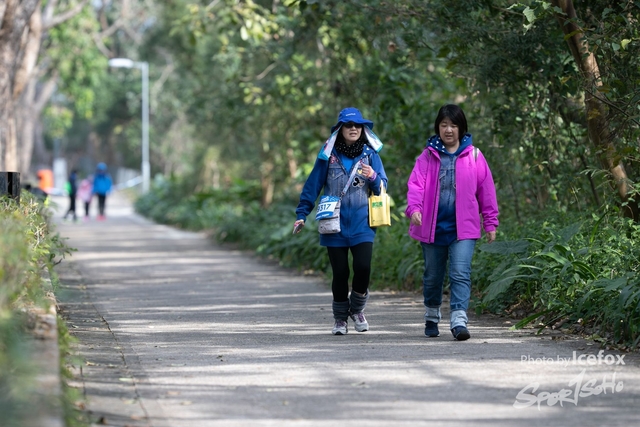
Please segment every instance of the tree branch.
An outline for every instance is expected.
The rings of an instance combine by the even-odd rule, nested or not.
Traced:
[[[93,37],[94,43],[95,41],[96,46],[105,57],[110,58],[112,57],[112,53],[106,46],[99,35],[94,34]]]
[[[277,65],[276,61],[265,68],[265,70],[254,78],[250,77],[240,77],[240,80],[246,82],[254,80],[260,80],[266,76],[271,70],[277,66]]]
[[[52,0],[48,1],[46,6],[43,12],[43,22],[47,22],[51,20],[54,14],[54,11],[57,5],[58,1],[59,0]]]
[[[610,107],[616,110],[621,114],[634,123],[640,127],[640,121],[636,120],[625,111],[610,101],[605,97],[602,96],[597,92],[592,91],[587,89],[586,92],[595,98],[602,102],[606,104]]]
[[[40,92],[33,106],[34,111],[38,117],[44,108],[47,104],[51,98],[57,86],[57,82],[59,74],[56,69],[52,74],[50,78],[46,81],[42,87]]]
[[[164,83],[175,69],[175,66],[171,57],[169,53],[168,53],[162,49],[158,49],[159,53],[166,59],[167,65],[163,70],[160,77],[155,81],[153,85],[151,90],[153,94],[157,97],[155,94],[159,93]]]
[[[28,26],[25,30],[24,36],[25,40],[22,48],[23,54],[14,78],[14,83],[13,94],[15,100],[20,94],[29,80],[32,72],[37,62],[41,42],[42,28],[41,11],[37,7],[30,17]]]
[[[44,29],[47,30],[60,24],[72,18],[80,13],[84,7],[88,4],[88,0],[84,0],[79,3],[70,9],[58,15],[49,17],[45,22]]]

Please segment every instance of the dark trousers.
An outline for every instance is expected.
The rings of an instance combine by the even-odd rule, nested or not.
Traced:
[[[98,200],[98,207],[99,215],[104,216],[106,199],[106,195],[102,194],[97,194]]]
[[[75,218],[76,220],[76,194],[71,194],[70,193],[69,198],[70,203],[68,211],[65,213],[64,218],[66,219],[69,214],[72,214],[74,220]]]
[[[333,273],[332,290],[334,302],[348,301],[350,269],[349,262],[349,249],[353,258],[353,272],[352,291],[363,295],[367,293],[370,279],[372,252],[373,243],[368,242],[349,247],[327,247],[329,257]]]
[[[85,216],[88,217],[89,217],[90,204],[91,203],[86,201],[84,202]]]

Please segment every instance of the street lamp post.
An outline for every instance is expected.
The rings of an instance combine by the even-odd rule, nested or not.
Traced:
[[[136,62],[127,58],[113,58],[108,61],[109,66],[113,67],[130,68],[137,68],[141,70],[142,78],[142,190],[143,194],[148,192],[149,188],[150,178],[149,147],[149,87],[148,66],[148,62]]]

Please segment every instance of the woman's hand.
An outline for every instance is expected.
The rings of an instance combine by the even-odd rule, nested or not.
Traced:
[[[296,221],[295,220],[292,234],[297,234],[301,231],[305,224],[305,221],[301,219]]]
[[[370,165],[364,164],[362,164],[361,167],[362,171],[362,175],[366,177],[367,179],[371,178],[374,174],[375,173],[373,169]]]
[[[422,225],[422,217],[421,212],[417,211],[412,214],[410,221],[412,225],[418,226]]]
[[[496,230],[490,232],[486,232],[487,242],[489,244],[496,240]]]

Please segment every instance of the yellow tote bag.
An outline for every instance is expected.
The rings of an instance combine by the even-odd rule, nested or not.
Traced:
[[[381,182],[381,192],[379,196],[371,195],[369,197],[369,227],[391,226],[390,209],[390,197],[387,193],[383,182]]]

